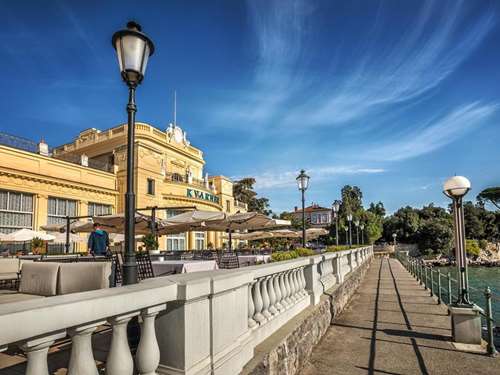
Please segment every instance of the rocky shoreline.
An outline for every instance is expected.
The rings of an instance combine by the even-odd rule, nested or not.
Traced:
[[[500,260],[496,260],[482,259],[468,259],[468,266],[487,267],[500,267]],[[440,258],[441,259],[422,260],[427,265],[434,266],[432,267],[439,266],[456,266],[456,263],[454,259]]]

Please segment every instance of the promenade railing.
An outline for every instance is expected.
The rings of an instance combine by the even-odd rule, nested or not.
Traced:
[[[99,344],[99,350],[109,351],[104,365],[108,374],[132,375],[135,367],[138,374],[171,373],[194,373],[235,374],[240,372],[245,364],[253,358],[255,347],[306,308],[320,302],[321,295],[328,289],[343,283],[345,278],[372,258],[373,250],[371,245],[354,249],[231,270],[208,271],[174,275],[144,280],[134,285],[0,304],[0,352],[13,344],[22,349],[27,357],[27,375],[48,375],[48,350],[55,342],[69,336],[71,345],[68,368],[70,374],[97,374],[92,345],[92,334],[104,326],[110,327],[111,341],[108,349]],[[127,324],[136,316],[141,326],[138,347],[133,357],[127,338]]]
[[[418,258],[411,257],[404,253],[397,253],[396,256],[404,267],[414,276],[425,289],[429,291],[431,297],[436,297],[438,304],[444,303],[448,306],[454,303],[454,299],[459,297],[453,292],[458,290],[458,281],[452,277],[450,272],[443,273],[439,268],[426,265],[424,261]],[[472,301],[478,308],[483,319],[486,330],[487,353],[492,356],[496,356],[498,353],[495,346],[495,331],[496,323],[492,303],[500,304],[500,295],[494,294],[488,286],[482,291],[476,288],[469,286],[469,291],[473,291],[478,296],[482,294],[484,297],[484,301]]]

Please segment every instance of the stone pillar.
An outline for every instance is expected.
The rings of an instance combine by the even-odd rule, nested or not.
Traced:
[[[48,206],[48,196],[43,194],[38,194],[34,196],[35,201],[34,204],[34,218],[33,216],[34,221],[33,226],[34,230],[39,230],[40,227],[47,224]]]
[[[310,264],[306,266],[304,270],[304,274],[306,282],[306,289],[310,297],[310,301],[311,305],[315,305],[319,303],[321,296],[323,292],[323,288],[320,282],[319,283],[320,274],[318,270],[319,264],[322,260],[322,256],[315,256],[310,258]]]

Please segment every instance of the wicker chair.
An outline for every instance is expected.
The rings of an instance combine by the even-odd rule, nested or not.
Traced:
[[[150,254],[146,252],[144,253],[140,253],[136,254],[136,259],[138,275],[138,281],[142,280],[155,277],[154,272],[152,266],[151,259],[149,255]]]
[[[219,268],[224,269],[230,269],[239,268],[240,266],[238,256],[233,252],[229,252],[222,254],[222,255],[219,262]]]

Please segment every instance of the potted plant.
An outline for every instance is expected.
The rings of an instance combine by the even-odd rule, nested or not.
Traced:
[[[33,254],[44,254],[45,252],[45,241],[37,237],[36,237],[32,239],[31,243],[31,247]]]
[[[147,251],[151,254],[159,254],[160,250],[158,249],[159,245],[158,241],[157,241],[155,236],[153,234],[149,233],[149,234],[143,236],[141,241],[144,245]]]

